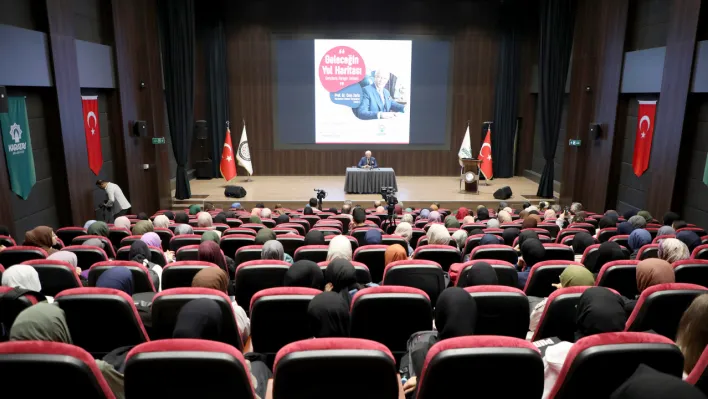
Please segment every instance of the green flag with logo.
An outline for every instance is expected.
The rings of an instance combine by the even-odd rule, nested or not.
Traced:
[[[35,171],[26,106],[25,97],[8,97],[8,113],[0,113],[0,128],[2,131],[2,139],[5,155],[12,191],[22,198],[26,200],[36,181]]]

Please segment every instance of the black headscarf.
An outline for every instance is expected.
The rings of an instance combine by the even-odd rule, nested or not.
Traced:
[[[303,213],[305,215],[314,215],[314,212],[312,208],[308,206],[304,208]]]
[[[594,273],[598,273],[602,266],[607,263],[613,261],[627,259],[626,254],[622,250],[620,245],[612,241],[607,241],[609,242],[602,243],[598,249],[598,255],[594,270],[590,271]]]
[[[524,230],[526,231],[521,231],[519,235],[518,246],[521,247],[526,240],[530,239],[534,239],[539,240],[538,235],[535,231],[531,230]]]
[[[505,245],[512,246],[514,242],[515,239],[519,236],[520,232],[521,231],[517,228],[505,228],[502,234],[502,236],[504,240]]]
[[[184,212],[179,212],[174,215],[174,218],[175,224],[187,224],[189,223],[189,219],[188,215]]]
[[[610,217],[606,216],[602,218],[601,218],[598,224],[599,229],[603,229],[607,228],[614,227],[616,226],[616,222]]]
[[[575,234],[573,238],[572,243],[573,250],[575,254],[579,255],[583,254],[586,249],[591,245],[595,244],[595,240],[589,233],[585,232],[580,232]]]
[[[201,339],[217,341],[221,338],[222,314],[220,307],[214,300],[205,298],[192,300],[183,306],[179,312],[173,334],[172,338],[182,338]]]
[[[528,268],[533,267],[537,263],[543,261],[545,254],[545,249],[542,244],[540,240],[531,238],[532,239],[526,239],[520,247],[522,257]]]
[[[473,229],[469,232],[469,236],[475,235],[484,234],[483,230],[478,228],[474,228],[476,229]]]
[[[667,212],[663,217],[663,224],[667,226],[672,226],[673,222],[679,219],[680,217],[677,213],[673,212]]]
[[[305,235],[304,245],[325,245],[325,241],[324,234],[322,231],[316,230],[311,230]]]
[[[499,285],[497,274],[492,266],[486,262],[479,262],[466,269],[464,273],[459,278],[457,285],[459,287],[486,285]]]
[[[631,223],[627,222],[623,222],[618,225],[617,229],[617,233],[620,235],[629,235],[634,230],[634,226]]]
[[[479,245],[501,244],[500,240],[501,240],[497,235],[489,234],[484,234],[484,235],[481,239]]]
[[[326,338],[349,337],[350,325],[350,315],[348,302],[335,292],[324,292],[314,297],[310,302],[308,306],[307,313],[311,335],[316,338]]]
[[[285,214],[281,214],[283,215],[279,215],[276,219],[276,225],[279,225],[284,223],[288,223],[290,220],[289,216]]]
[[[148,215],[144,212],[140,212],[139,214],[138,212],[137,218],[140,220],[149,220],[149,219]]]
[[[171,211],[166,211],[162,214],[165,216],[170,220],[174,220],[175,216],[175,214]]]
[[[324,277],[322,272],[315,262],[308,260],[299,260],[289,267],[284,277],[284,286],[298,287],[313,288],[321,290],[324,288]]]
[[[143,264],[142,263],[146,260],[151,260],[151,253],[149,247],[144,241],[138,240],[132,243],[130,247],[129,256],[130,260]]]
[[[225,224],[226,222],[227,217],[225,213],[223,212],[220,213],[213,217],[213,223],[218,223]]]
[[[609,399],[659,399],[670,398],[693,399],[706,399],[706,396],[696,387],[677,377],[657,371],[645,364],[640,364],[632,376],[613,392]]]
[[[457,287],[452,287],[444,290],[438,298],[435,310],[435,322],[438,332],[438,336],[439,340],[470,335],[474,334],[477,316],[477,308],[475,300],[464,289]]]
[[[576,341],[581,338],[592,335],[611,332],[620,332],[624,330],[627,317],[624,307],[624,303],[620,296],[615,294],[605,287],[591,287],[584,291],[580,298],[577,306],[576,321],[577,330],[575,334]]]
[[[348,304],[350,302],[349,291],[358,287],[356,276],[356,270],[349,260],[339,258],[330,262],[327,267],[325,273],[325,283],[332,283],[334,291],[340,294]]]
[[[613,228],[615,224],[616,225],[619,219],[619,215],[616,211],[612,210],[608,210],[605,214],[604,216],[609,218],[612,219],[613,223]]]
[[[629,220],[631,217],[636,215],[637,214],[637,210],[633,209],[631,209],[625,212],[624,212],[623,216],[625,220]]]
[[[330,209],[329,207],[329,212],[334,214],[335,215],[339,214],[338,213],[338,212],[337,208],[331,207]]]
[[[489,213],[488,209],[484,208],[478,210],[477,217],[478,221],[482,221],[490,219],[489,218]]]
[[[684,243],[688,248],[691,253],[697,246],[701,245],[701,239],[698,234],[693,231],[681,231],[676,234],[676,238]]]

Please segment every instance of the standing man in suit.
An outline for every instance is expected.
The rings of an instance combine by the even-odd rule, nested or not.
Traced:
[[[365,151],[365,156],[361,158],[358,164],[359,169],[360,168],[364,168],[368,169],[373,168],[378,168],[378,165],[376,160],[372,155],[371,151]]]
[[[374,83],[363,88],[361,103],[357,110],[357,115],[359,119],[367,120],[376,119],[387,119],[396,117],[397,113],[401,113],[405,111],[405,106],[394,101],[390,93],[385,87],[389,80],[390,74],[387,70],[379,69],[375,72]]]

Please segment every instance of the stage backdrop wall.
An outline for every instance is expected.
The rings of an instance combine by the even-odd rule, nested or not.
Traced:
[[[365,3],[356,7],[343,17],[338,4],[287,5],[275,15],[260,3],[230,2],[227,18],[227,53],[232,139],[237,143],[241,134],[240,120],[246,119],[251,156],[255,175],[343,175],[346,167],[356,163],[364,150],[275,150],[273,132],[273,88],[271,35],[277,26],[280,32],[289,30],[294,33],[339,35],[339,37],[356,37],[357,33],[370,37],[378,32],[384,37],[388,34],[445,34],[453,37],[453,56],[451,98],[451,147],[443,151],[376,151],[374,155],[382,166],[393,167],[398,175],[458,175],[460,170],[457,154],[469,119],[473,153],[478,152],[481,141],[480,123],[493,117],[495,78],[499,36],[496,31],[498,5],[492,3],[476,4],[460,3],[441,8],[421,2],[406,4],[395,2],[385,4],[372,2],[369,9]],[[196,88],[197,103],[205,101],[203,90]],[[372,8],[377,8],[377,15],[372,18]],[[196,112],[205,109],[200,105],[196,105]],[[239,176],[246,173],[239,167]]]

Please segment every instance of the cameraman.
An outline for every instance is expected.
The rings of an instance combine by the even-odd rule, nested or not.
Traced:
[[[315,213],[320,213],[321,211],[322,210],[318,208],[318,202],[317,198],[311,198],[306,206],[306,207],[310,207],[313,211]]]
[[[107,181],[97,180],[95,185],[106,191],[108,199],[102,204],[99,206],[106,208],[112,216],[111,220],[113,220],[117,217],[125,215],[130,212],[131,205],[118,185]]]

